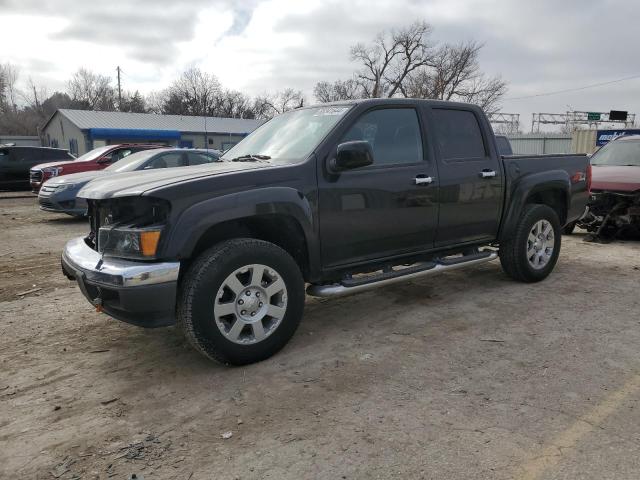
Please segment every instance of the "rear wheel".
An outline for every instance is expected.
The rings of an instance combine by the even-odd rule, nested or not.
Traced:
[[[289,254],[274,244],[254,239],[234,239],[215,246],[203,253],[187,272],[182,283],[178,305],[178,320],[187,338],[194,347],[210,358],[225,363],[240,365],[256,362],[270,357],[282,348],[295,332],[302,316],[304,305],[304,283],[299,267]]]
[[[556,212],[548,206],[535,204],[526,206],[511,238],[501,242],[499,254],[502,267],[506,274],[519,281],[528,282],[534,282],[542,280],[550,274],[557,261],[561,244],[561,226]]]

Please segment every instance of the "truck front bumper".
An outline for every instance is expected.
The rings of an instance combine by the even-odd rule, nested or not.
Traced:
[[[175,324],[175,309],[177,285],[180,266],[180,262],[141,262],[105,257],[88,246],[82,237],[67,242],[62,255],[62,271],[68,278],[76,280],[81,291],[92,304],[118,320],[144,327],[157,327]]]

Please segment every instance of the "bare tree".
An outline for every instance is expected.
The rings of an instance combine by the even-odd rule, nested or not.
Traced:
[[[8,103],[6,99],[6,82],[4,74],[4,70],[2,65],[0,65],[0,114],[4,112],[7,108]]]
[[[214,75],[204,72],[197,68],[189,68],[176,80],[169,86],[165,106],[165,113],[193,115],[214,115],[217,107],[222,89],[218,80]]]
[[[109,77],[94,73],[89,70],[81,67],[72,77],[68,84],[68,91],[69,95],[78,108],[93,110],[115,110],[115,94]]]
[[[299,90],[295,90],[291,88],[287,88],[272,95],[268,94],[256,97],[254,101],[253,108],[255,118],[261,119],[270,118],[278,114],[297,108],[304,106],[305,99],[303,93]]]
[[[379,33],[373,42],[367,45],[360,43],[353,46],[350,52],[352,61],[360,65],[355,75],[356,89],[342,87],[352,87],[351,81],[319,82],[314,89],[315,98],[321,102],[353,98],[402,97],[456,100],[478,104],[489,112],[496,111],[507,89],[506,84],[499,76],[488,78],[479,68],[479,53],[483,45],[473,41],[456,44],[439,45],[431,40],[431,28],[425,21],[417,21],[407,27]]]
[[[253,106],[250,98],[238,91],[226,90],[220,95],[216,112],[216,116],[231,118],[254,118]]]
[[[135,113],[147,113],[147,109],[146,102],[145,98],[137,90],[133,93],[128,91],[122,92],[122,101],[120,106],[119,104],[119,111]]]
[[[18,107],[18,99],[21,94],[17,86],[19,75],[19,68],[10,63],[5,63],[4,65],[0,65],[0,71],[3,82],[3,86],[4,102],[8,109],[12,110],[15,113]]]
[[[47,88],[36,84],[31,77],[29,77],[25,91],[21,92],[20,96],[21,96],[27,108],[29,108],[43,115],[42,102],[48,98]]]
[[[431,51],[432,47],[429,38],[432,29],[425,21],[418,21],[402,29],[382,32],[377,35],[373,43],[369,45],[359,43],[351,48],[351,59],[362,65],[356,76],[366,97],[374,98],[383,97],[392,97],[398,93],[406,77],[413,71],[430,63]]]
[[[168,97],[168,89],[158,91],[153,91],[148,94],[145,98],[145,104],[146,104],[148,113],[161,114],[170,112],[165,112],[164,107],[167,101]]]
[[[446,44],[438,48],[432,58],[432,64],[420,69],[409,75],[402,89],[404,96],[415,98],[431,98],[443,100],[456,100],[478,104],[488,112],[496,111],[500,100],[506,92],[506,83],[499,77],[486,77],[480,70],[478,56],[483,45],[473,41],[454,45]]]
[[[338,80],[332,83],[325,81],[318,82],[314,88],[314,95],[317,101],[321,103],[362,98],[363,94],[361,88],[356,79],[350,79],[345,81]]]

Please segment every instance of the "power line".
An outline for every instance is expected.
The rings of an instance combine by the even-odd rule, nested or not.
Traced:
[[[585,86],[567,89],[543,93],[525,96],[517,97],[506,98],[503,100],[516,100],[547,96],[583,90],[612,84],[630,80],[640,78],[640,74],[639,74],[619,79],[610,81],[587,85]]]

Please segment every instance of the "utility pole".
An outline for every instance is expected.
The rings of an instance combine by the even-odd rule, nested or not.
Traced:
[[[121,111],[122,102],[121,89],[121,75],[120,77],[121,72],[121,68],[117,65],[117,76],[118,96],[118,110]]]
[[[34,98],[36,106],[36,110],[39,111],[40,111],[40,105],[38,99],[38,97],[35,84],[32,83],[33,90],[34,94]]]

